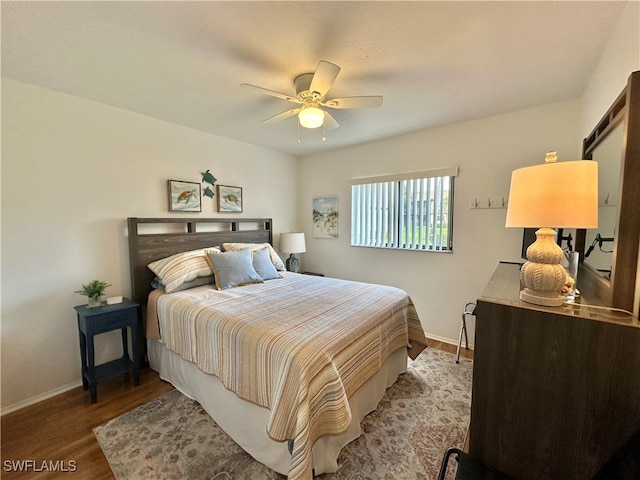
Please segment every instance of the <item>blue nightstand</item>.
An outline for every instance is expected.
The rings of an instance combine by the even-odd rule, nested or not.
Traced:
[[[128,299],[124,299],[122,303],[93,308],[89,308],[85,305],[74,306],[77,313],[79,337],[82,362],[82,374],[83,386],[85,390],[89,389],[92,403],[97,403],[97,383],[113,376],[133,371],[134,384],[139,386],[138,339],[138,304]],[[121,328],[123,354],[121,358],[96,366],[95,363],[94,336],[103,333]],[[132,357],[129,356],[128,345],[127,326],[130,330],[132,339]]]

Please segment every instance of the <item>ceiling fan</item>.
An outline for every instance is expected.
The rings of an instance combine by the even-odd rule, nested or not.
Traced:
[[[327,130],[338,128],[339,124],[328,111],[320,107],[340,109],[368,108],[382,106],[383,96],[358,96],[328,99],[325,98],[340,71],[340,67],[328,61],[320,61],[314,73],[305,73],[298,76],[294,81],[296,96],[289,95],[242,82],[241,87],[293,102],[300,106],[278,114],[264,120],[265,124],[282,120],[297,115],[301,126],[312,129],[322,126]]]

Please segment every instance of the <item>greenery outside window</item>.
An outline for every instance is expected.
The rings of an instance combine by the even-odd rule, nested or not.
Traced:
[[[356,246],[410,250],[446,252],[452,252],[454,180],[458,171],[457,167],[378,177],[358,178],[351,181],[352,188],[351,245]]]

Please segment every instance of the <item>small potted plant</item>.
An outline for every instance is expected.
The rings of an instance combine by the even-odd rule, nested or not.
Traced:
[[[101,298],[104,293],[105,289],[112,285],[103,281],[95,280],[85,285],[85,284],[82,285],[82,289],[74,292],[88,297],[88,302],[87,307],[90,308],[98,307],[102,306]]]

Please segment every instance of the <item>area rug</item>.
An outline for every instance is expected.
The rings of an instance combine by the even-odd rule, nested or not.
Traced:
[[[456,365],[453,354],[430,348],[409,364],[408,369],[388,391],[376,410],[362,420],[363,434],[344,448],[340,455],[338,472],[317,476],[322,480],[370,480],[436,479],[444,451],[450,446],[462,446],[469,422],[471,394],[472,362],[464,358]],[[233,442],[215,423],[198,403],[173,390],[93,430],[116,478],[120,480],[148,479],[159,480],[180,479],[199,480],[281,480],[285,478],[256,461]]]

